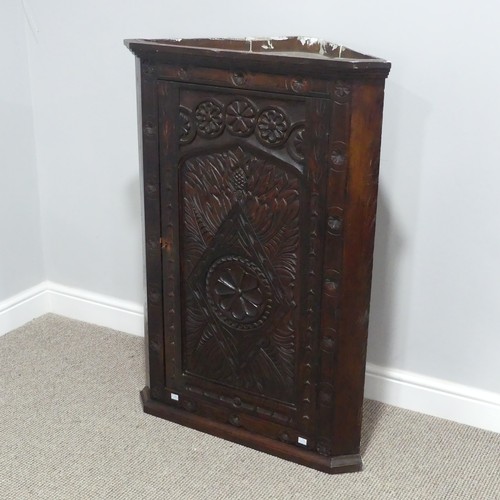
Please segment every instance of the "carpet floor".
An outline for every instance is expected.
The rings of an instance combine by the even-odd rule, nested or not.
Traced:
[[[140,405],[139,391],[144,385],[143,339],[112,330],[50,314],[37,319],[0,338],[0,500],[43,499],[51,500],[234,499],[398,499],[460,499],[489,500],[500,499],[500,435],[366,400],[362,449],[365,466],[364,472],[331,476],[144,414]]]

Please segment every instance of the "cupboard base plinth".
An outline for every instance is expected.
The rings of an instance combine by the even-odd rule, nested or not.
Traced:
[[[152,399],[149,387],[145,387],[140,393],[143,407],[145,413],[183,425],[257,450],[324,472],[332,474],[351,472],[356,472],[362,470],[362,460],[360,454],[345,455],[341,456],[328,457],[288,444],[262,436],[256,435],[240,428],[236,428],[229,424],[209,420],[205,418],[179,408],[173,407],[162,402]]]

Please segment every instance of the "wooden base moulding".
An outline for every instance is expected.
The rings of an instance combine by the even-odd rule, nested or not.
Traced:
[[[150,389],[146,386],[140,393],[144,411],[148,414],[186,426],[266,453],[331,474],[350,472],[356,472],[362,470],[362,460],[360,454],[332,457],[328,457],[272,439],[256,435],[243,429],[236,428],[230,424],[226,424],[209,420],[181,409],[151,399]]]

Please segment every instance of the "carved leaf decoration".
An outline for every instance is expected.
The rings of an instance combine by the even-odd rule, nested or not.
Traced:
[[[294,333],[292,315],[289,313],[286,320],[286,327],[274,330],[272,336],[272,342],[276,350],[278,362],[277,364],[287,381],[292,381],[294,376],[293,370],[295,349],[294,340]]]
[[[279,398],[283,398],[283,393],[293,386],[293,337],[290,333],[274,332],[271,342],[260,342],[252,347],[253,340],[251,336],[244,341],[245,348],[238,351],[234,336],[224,329],[215,329],[212,323],[207,323],[206,319],[201,313],[201,309],[195,306],[194,310],[190,308],[190,313],[187,318],[188,326],[192,332],[196,331],[196,335],[190,335],[186,351],[188,358],[188,365],[193,364],[196,368],[197,374],[216,380],[235,385],[239,385],[248,390],[260,393],[265,393]]]
[[[297,251],[299,240],[299,201],[298,182],[297,178],[281,171],[277,173],[276,169],[271,169],[269,165],[263,164],[250,179],[249,183],[254,196],[248,203],[248,212],[252,218],[253,225],[266,253],[276,272],[282,284],[285,291],[289,297],[293,296],[293,289],[296,272],[297,260]]]
[[[221,343],[215,332],[212,325],[207,325],[204,329],[202,334],[199,339],[200,340],[193,353],[193,362],[197,368],[199,374],[208,378],[219,380],[227,380],[231,381],[234,377],[235,370],[231,363],[232,357],[227,354],[224,343]]]
[[[262,347],[256,351],[256,353],[247,360],[247,364],[243,368],[243,372],[246,388],[261,393],[265,392],[276,397],[283,397],[282,390],[288,390],[290,384],[279,367],[273,359],[273,354],[271,349]]]
[[[230,335],[224,337],[222,341],[220,333],[215,329],[213,323],[207,323],[206,316],[203,310],[196,301],[190,300],[187,308],[189,312],[186,316],[186,326],[191,333],[186,339],[186,348],[184,351],[186,366],[196,366],[197,372],[202,375],[215,379],[220,379],[224,380],[233,378],[236,368],[234,361],[237,350],[233,340]]]
[[[200,258],[230,210],[232,205],[231,197],[231,189],[225,174],[227,167],[222,157],[214,155],[207,155],[202,158],[198,157],[188,159],[182,168],[181,180],[183,188],[185,236],[184,241],[184,250],[186,257],[186,274],[190,273],[196,262]],[[203,176],[198,175],[201,169],[203,172]],[[207,189],[210,195],[207,201]]]
[[[283,396],[292,397],[291,391],[293,386],[294,346],[293,331],[285,333],[277,334],[273,333],[270,339],[263,339],[249,347],[241,361],[239,368],[239,376],[243,385],[246,389],[265,394],[278,398],[283,398]]]
[[[298,314],[295,301],[299,299],[294,280],[299,273],[299,178],[269,158],[261,157],[236,146],[225,151],[202,154],[187,159],[181,167],[182,210],[182,289],[186,301],[183,348],[184,364],[188,371],[202,377],[278,399],[291,401],[296,369],[296,337]],[[246,299],[256,300],[243,286],[233,287],[234,301],[224,297],[218,302],[213,299],[213,294],[224,294],[226,290],[217,280],[211,281],[209,270],[218,258],[232,256],[248,260],[247,267],[258,269],[256,273],[271,283],[273,293],[266,298],[270,313],[262,322],[253,324],[234,304],[247,292]],[[220,303],[225,308],[226,316],[213,309]],[[226,319],[228,311],[232,311],[231,322]],[[259,309],[265,302],[259,303],[253,308]]]

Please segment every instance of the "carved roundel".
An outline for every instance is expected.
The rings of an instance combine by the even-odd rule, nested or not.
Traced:
[[[346,144],[341,141],[336,141],[333,145],[333,149],[330,157],[331,165],[332,169],[336,171],[343,171],[346,167],[347,159]]]
[[[195,110],[195,116],[198,132],[203,136],[211,138],[216,137],[222,133],[224,128],[223,106],[219,103],[213,100],[208,100],[200,103]]]
[[[234,85],[239,86],[240,86],[244,85],[246,81],[246,77],[245,73],[240,71],[237,71],[233,73],[232,72],[231,79]]]
[[[309,86],[310,86],[309,81],[300,77],[292,78],[290,86],[291,88],[294,92],[299,93],[308,90]]]
[[[264,110],[260,114],[257,123],[257,136],[261,142],[269,146],[281,146],[286,140],[289,127],[289,121],[285,113],[278,108],[271,107]]]
[[[247,136],[251,135],[255,127],[257,111],[250,101],[243,99],[236,99],[227,106],[226,113],[226,125],[228,130],[232,135],[241,136]]]
[[[260,269],[252,262],[242,257],[229,255],[218,259],[211,265],[206,277],[206,291],[208,302],[213,312],[222,322],[235,329],[248,330],[259,327],[269,316],[272,300],[269,282]]]
[[[350,87],[346,82],[338,81],[336,84],[334,92],[335,96],[340,100],[347,100],[349,97],[351,91]]]

